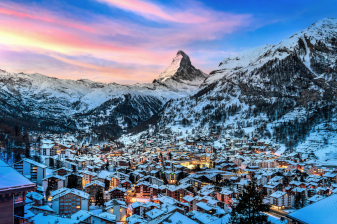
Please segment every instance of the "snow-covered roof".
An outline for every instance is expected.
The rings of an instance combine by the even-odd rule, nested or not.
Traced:
[[[0,161],[0,191],[5,190],[28,187],[36,187],[36,184],[33,183],[6,163],[1,160]]]
[[[164,224],[182,224],[186,223],[191,224],[198,224],[198,223],[187,217],[178,212],[176,212],[174,213],[162,222]]]
[[[146,215],[152,219],[154,219],[158,217],[163,214],[164,214],[164,211],[163,211],[159,209],[155,208],[156,209],[153,209],[145,213]]]
[[[54,223],[71,224],[77,224],[81,222],[80,220],[75,220],[61,217],[52,215],[45,215],[42,213],[40,213],[31,219],[34,223],[35,224],[39,224]]]
[[[303,223],[311,224],[332,223],[336,223],[336,217],[335,215],[337,211],[337,195],[331,195],[331,196],[312,204],[305,207],[289,214],[287,216],[291,218],[299,221]]]
[[[75,189],[71,189],[65,188],[65,190],[61,193],[58,194],[54,196],[52,200],[54,200],[58,199],[58,198],[71,193],[86,199],[89,199],[90,197],[90,195],[86,193],[83,191],[82,191]]]
[[[24,161],[31,164],[41,168],[47,168],[47,166],[41,163],[39,163],[35,161],[30,159],[24,158],[23,161]]]
[[[277,198],[279,198],[286,194],[286,192],[278,191],[274,192],[274,193],[270,195],[270,197]]]

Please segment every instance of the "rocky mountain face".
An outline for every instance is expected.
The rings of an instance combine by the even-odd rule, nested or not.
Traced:
[[[199,88],[200,84],[202,84],[207,76],[207,75],[200,70],[195,68],[191,63],[189,56],[184,53],[182,50],[178,51],[176,56],[173,60],[170,66],[163,72],[160,75],[156,82],[160,83],[168,87],[169,89],[177,91],[182,90],[182,89],[188,92],[192,92]]]
[[[310,158],[329,159],[337,159],[337,153],[334,149],[337,145],[336,138],[337,122],[336,118],[337,76],[337,19],[323,19],[316,22],[304,31],[297,33],[275,45],[267,45],[243,52],[235,56],[227,58],[219,64],[218,68],[212,72],[201,85],[198,92],[179,100],[173,100],[160,115],[159,127],[171,127],[174,131],[179,127],[185,126],[193,131],[220,132],[236,137],[251,136],[277,141],[281,146],[280,151],[290,152],[295,150],[303,153]]]
[[[0,70],[0,116],[5,119],[8,124],[15,121],[44,130],[57,130],[82,129],[86,130],[103,127],[111,132],[116,136],[129,129],[147,120],[158,112],[167,101],[189,95],[194,90],[199,86],[195,83],[200,83],[205,80],[206,75],[192,66],[189,58],[184,52],[180,51],[177,54],[181,59],[178,64],[174,64],[176,71],[170,70],[170,77],[164,80],[160,78],[152,83],[145,84],[125,85],[121,85],[114,83],[105,83],[95,82],[88,80],[68,80],[49,77],[39,74],[26,74],[22,73],[16,74]]]
[[[12,74],[4,71],[0,72],[0,116],[23,120],[32,120],[34,124],[45,127],[51,127],[55,130],[64,130],[68,128],[89,130],[99,129],[117,136],[125,131],[147,124],[154,124],[155,133],[169,129],[183,136],[187,136],[197,131],[207,133],[221,133],[235,137],[249,136],[280,143],[280,152],[302,151],[309,159],[332,160],[337,158],[337,131],[336,108],[337,86],[337,19],[322,19],[313,24],[309,28],[297,33],[275,45],[266,45],[237,54],[222,61],[217,68],[208,75],[195,68],[186,54],[179,50],[169,67],[152,83],[147,84],[125,85],[99,83],[86,80],[61,80],[37,74]]]

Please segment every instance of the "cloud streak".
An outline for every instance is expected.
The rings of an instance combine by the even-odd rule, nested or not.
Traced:
[[[211,41],[221,38],[225,35],[250,26],[253,16],[248,14],[233,14],[220,12],[202,7],[196,2],[191,2],[188,8],[176,9],[159,5],[149,2],[134,0],[119,1],[115,0],[97,0],[98,2],[122,9],[128,12],[139,14],[148,19],[157,21],[161,24],[164,20],[166,25],[151,27],[135,21],[122,21],[110,16],[86,12],[90,20],[84,21],[72,18],[61,11],[56,13],[44,7],[24,5],[10,2],[0,3],[0,44],[8,50],[19,52],[30,52],[41,55],[39,60],[43,60],[43,55],[47,58],[51,57],[61,62],[72,66],[74,73],[82,72],[83,78],[102,77],[95,80],[102,81],[109,81],[119,80],[125,83],[148,82],[156,78],[159,74],[170,62],[177,50],[198,41]],[[54,69],[46,74],[60,77]],[[83,57],[88,57],[90,61],[83,61]],[[78,14],[84,9],[76,9]],[[59,66],[60,74],[63,68]],[[13,57],[9,53],[8,58]],[[15,65],[7,65],[12,68]],[[20,68],[25,67],[21,64]],[[96,71],[97,75],[93,76]]]

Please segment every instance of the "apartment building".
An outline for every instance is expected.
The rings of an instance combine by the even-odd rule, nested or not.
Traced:
[[[65,189],[60,191],[56,196],[55,194],[52,200],[52,208],[56,213],[57,214],[63,214],[67,215],[69,214],[73,214],[81,210],[89,211],[89,205],[90,195],[82,191],[80,191],[76,189],[72,189],[65,188]]]
[[[39,185],[43,184],[42,183],[42,179],[46,177],[46,170],[47,166],[30,159],[25,158],[22,160],[14,164],[14,168],[20,173],[22,174],[34,183],[36,183]]]
[[[24,218],[24,208],[26,197],[27,192],[36,190],[36,184],[30,181],[17,171],[1,160],[0,161],[0,219],[0,223],[13,223],[15,218],[15,222],[22,222],[26,221]]]
[[[289,208],[294,206],[294,196],[285,192],[279,191],[277,191],[270,195],[270,204],[273,208],[280,209],[284,209]]]

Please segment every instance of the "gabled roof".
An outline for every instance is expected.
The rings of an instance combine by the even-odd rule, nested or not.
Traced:
[[[90,199],[90,195],[86,193],[83,191],[82,191],[75,189],[71,189],[65,188],[67,189],[62,192],[63,193],[57,194],[57,195],[53,197],[52,201],[53,201],[61,197],[71,193],[86,199]]]
[[[36,188],[36,184],[33,183],[6,163],[1,160],[0,161],[0,180],[1,178],[0,185],[0,194],[2,190],[3,191],[8,191],[17,189],[32,188]]]
[[[185,216],[178,212],[174,212],[173,214],[169,216],[164,220],[161,222],[164,224],[178,224],[183,223],[194,224],[198,224],[198,223],[194,221],[186,216]]]
[[[279,198],[288,193],[280,191],[277,191],[275,192],[274,193],[270,195],[270,197],[277,198]]]
[[[47,168],[47,166],[41,163],[39,163],[35,161],[30,159],[25,158],[21,161],[24,161],[31,164],[41,168]]]
[[[289,214],[286,216],[297,221],[308,224],[334,223],[336,222],[337,200],[337,195],[331,195],[331,196],[312,204],[305,207]]]
[[[104,188],[105,187],[105,183],[104,183],[100,181],[95,180],[91,182],[87,184],[86,184],[84,188],[90,187],[91,186],[95,184]]]
[[[165,212],[159,209],[155,208],[156,209],[153,209],[145,213],[146,215],[152,219],[154,219],[164,214],[165,214]]]

